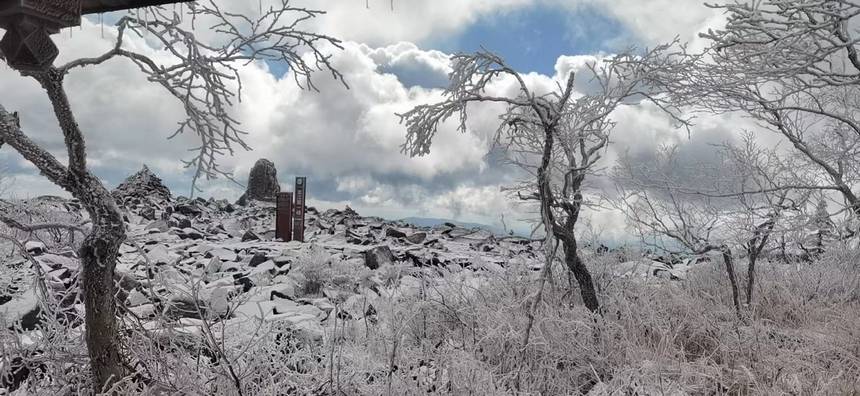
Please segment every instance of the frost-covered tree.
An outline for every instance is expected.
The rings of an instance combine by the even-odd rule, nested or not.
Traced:
[[[406,141],[402,147],[404,152],[414,157],[429,154],[433,139],[440,125],[456,114],[459,118],[459,131],[467,132],[467,109],[470,104],[487,103],[504,103],[508,109],[502,116],[501,130],[523,128],[527,125],[531,137],[535,139],[539,159],[535,171],[541,218],[548,237],[545,244],[549,257],[553,256],[550,239],[553,234],[554,219],[551,180],[551,164],[555,138],[574,90],[574,74],[569,75],[557,92],[541,95],[534,93],[522,76],[497,55],[484,50],[473,54],[456,54],[451,59],[453,70],[450,75],[450,85],[444,90],[444,99],[437,103],[420,105],[399,116],[407,128]],[[578,257],[572,257],[571,262],[576,268],[574,273],[580,286],[583,300],[588,309],[596,312],[600,307],[590,273]],[[514,79],[518,88],[516,95],[508,96],[496,96],[487,92],[488,85],[502,78]],[[572,251],[577,251],[574,244]]]
[[[626,216],[632,229],[640,235],[644,243],[658,250],[696,255],[717,252],[721,254],[732,291],[732,299],[739,314],[741,310],[741,293],[735,269],[735,257],[744,253],[749,261],[745,297],[747,305],[752,302],[757,261],[773,241],[773,235],[783,232],[791,224],[785,220],[789,212],[798,212],[809,196],[809,190],[797,191],[783,187],[798,182],[790,170],[793,164],[783,159],[775,150],[762,148],[748,135],[741,144],[725,144],[720,146],[710,161],[684,154],[679,146],[662,147],[652,158],[631,158],[628,154],[620,160],[613,173],[619,192],[616,205]]]
[[[16,115],[0,105],[0,143],[10,147],[39,169],[44,176],[79,200],[90,217],[91,230],[83,241],[79,253],[86,319],[86,338],[95,392],[105,389],[126,375],[118,339],[114,295],[114,272],[118,250],[126,236],[122,215],[110,193],[88,167],[85,132],[78,125],[64,85],[65,76],[77,70],[123,59],[132,62],[149,81],[164,88],[185,111],[186,116],[174,134],[193,133],[201,139],[195,156],[186,163],[195,170],[194,180],[224,174],[217,166],[217,158],[238,148],[248,148],[242,141],[243,132],[239,123],[231,114],[231,107],[241,92],[240,67],[254,61],[286,62],[299,85],[313,89],[311,74],[318,70],[330,71],[335,78],[341,78],[324,52],[328,46],[340,47],[338,39],[304,30],[304,23],[324,12],[294,6],[287,0],[261,3],[259,13],[235,12],[216,0],[193,2],[176,12],[171,8],[150,8],[143,12],[133,12],[120,18],[111,34],[115,39],[114,47],[99,56],[78,59],[40,71],[22,71],[22,76],[35,79],[47,94],[62,132],[68,159],[64,164],[44,147],[27,136]],[[128,44],[132,37],[146,38],[147,42],[156,44],[161,55],[156,58],[137,50],[138,46]],[[194,30],[207,29],[207,35]]]
[[[833,236],[836,227],[832,220],[827,208],[827,200],[822,198],[817,201],[814,213],[808,224],[812,235],[812,241],[803,241],[806,242],[811,242],[812,248],[801,245],[804,250],[809,253],[811,257],[816,257],[825,251],[825,240]]]
[[[810,185],[798,187],[833,191],[842,197],[848,210],[860,216],[860,200],[855,190],[860,178],[860,87],[860,63],[857,53],[859,2],[847,0],[738,0],[709,6],[725,11],[728,16],[727,25],[717,30],[711,30],[701,36],[711,41],[711,47],[704,56],[697,56],[697,65],[684,80],[688,83],[675,88],[676,93],[694,98],[691,102],[708,111],[723,112],[741,112],[749,116],[759,125],[782,136],[791,146],[818,174]]]
[[[466,132],[467,108],[472,103],[502,103],[506,105],[497,134],[498,141],[502,142],[509,159],[532,176],[514,189],[521,198],[539,202],[541,222],[547,236],[546,248],[548,257],[552,257],[551,240],[556,239],[561,243],[565,264],[576,280],[585,306],[593,312],[599,312],[600,306],[591,275],[580,257],[575,229],[584,203],[585,178],[593,172],[610,140],[609,136],[614,124],[610,116],[619,106],[646,101],[654,104],[681,122],[687,122],[676,115],[678,109],[662,98],[663,83],[654,77],[672,74],[671,70],[680,66],[668,55],[672,46],[664,45],[640,55],[626,53],[609,58],[603,63],[590,65],[584,81],[592,81],[597,87],[595,92],[575,92],[573,72],[560,82],[557,90],[542,95],[499,56],[486,51],[469,54],[457,54],[452,57],[453,70],[443,100],[437,103],[418,106],[401,116],[401,121],[406,124],[407,134],[403,150],[413,156],[428,154],[433,138],[441,123],[458,114],[460,131]],[[503,79],[514,82],[517,89],[514,95],[498,96],[488,92],[490,84]]]
[[[728,210],[724,215],[729,219],[729,228],[733,244],[745,254],[748,262],[745,295],[746,304],[752,304],[756,275],[757,261],[775,249],[767,249],[776,245],[776,238],[794,230],[797,226],[796,219],[802,215],[802,210],[814,189],[796,189],[786,188],[810,176],[803,172],[803,163],[795,157],[785,157],[773,148],[766,148],[757,143],[752,134],[746,134],[739,144],[724,144],[718,147],[718,153],[721,157],[722,193],[711,196],[730,198]]]

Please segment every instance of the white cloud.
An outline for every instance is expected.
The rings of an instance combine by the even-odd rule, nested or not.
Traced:
[[[258,157],[268,158],[276,163],[283,186],[288,188],[292,175],[310,175],[312,204],[326,207],[350,204],[361,212],[396,217],[417,216],[456,217],[468,221],[494,222],[501,213],[510,213],[507,219],[523,218],[499,190],[500,185],[510,181],[513,172],[500,171],[485,160],[502,105],[474,106],[470,111],[469,134],[458,133],[453,123],[446,123],[436,136],[431,155],[411,159],[400,153],[405,132],[395,113],[439,98],[439,86],[445,83],[449,69],[446,53],[420,48],[411,42],[441,38],[458,33],[483,16],[516,10],[545,0],[492,0],[419,2],[396,0],[394,12],[389,11],[387,1],[373,0],[369,11],[361,0],[332,0],[324,5],[304,0],[295,3],[325,8],[331,12],[315,22],[320,31],[350,40],[342,52],[334,52],[333,63],[349,81],[349,90],[323,72],[315,76],[320,92],[299,90],[290,76],[274,76],[264,64],[251,64],[241,70],[244,96],[234,111],[249,134],[246,139],[254,152],[241,151],[221,162],[242,180]],[[183,116],[180,104],[156,85],[147,82],[132,63],[118,58],[94,68],[74,72],[67,77],[68,94],[87,139],[91,166],[112,185],[145,163],[185,195],[190,178],[178,159],[190,156],[187,149],[196,145],[194,135],[166,140]],[[24,130],[62,160],[65,156],[61,135],[44,94],[33,80],[5,68],[0,69],[0,101],[8,109],[21,111]],[[616,145],[607,152],[604,163],[607,167],[625,148],[650,149],[660,142],[679,141],[685,137],[652,107],[624,108],[617,113]],[[709,22],[696,12],[687,24],[673,24],[674,18],[683,19],[675,2],[658,0],[658,12],[634,1],[622,0],[622,5],[614,4],[611,13],[648,40],[662,40],[672,28],[692,37],[700,24]],[[56,36],[62,59],[97,55],[109,48],[112,29],[106,27],[104,40],[98,25],[85,21],[82,30]],[[588,62],[599,61],[603,54],[558,57],[555,76],[530,73],[524,77],[537,94],[556,89],[556,83],[571,70],[582,70]],[[15,192],[33,195],[59,192],[30,167],[21,166],[18,155],[0,155],[16,175]],[[240,188],[225,180],[202,183],[203,195],[236,199]],[[514,94],[518,88],[512,80],[500,80],[490,88],[496,94]],[[155,57],[163,57],[140,39],[129,39],[126,45]],[[232,2],[235,7],[256,8],[256,2]],[[649,30],[647,20],[667,21]],[[577,81],[577,90],[587,90],[587,81]],[[609,7],[603,0],[590,0]],[[565,3],[586,4],[587,0]]]
[[[443,52],[431,50],[423,50],[411,42],[399,42],[386,47],[372,48],[366,45],[361,45],[361,50],[372,59],[380,71],[396,75],[398,80],[406,86],[420,86],[430,88],[447,86],[448,76],[451,70],[449,62],[449,56]]]
[[[648,45],[670,41],[678,35],[682,41],[697,41],[697,32],[722,20],[720,11],[707,8],[702,0],[472,0],[448,0],[424,1],[394,0],[394,11],[390,7],[390,0],[368,0],[369,9],[362,0],[328,0],[324,6],[313,0],[301,0],[295,4],[324,9],[328,12],[314,22],[319,29],[334,36],[365,43],[375,47],[384,46],[402,41],[413,42],[430,42],[454,35],[463,31],[478,20],[541,5],[556,7],[574,12],[584,7],[594,7],[616,19],[636,36]]]
[[[374,202],[393,207],[428,197],[436,184],[442,193],[487,168],[482,157],[490,145],[485,136],[457,133],[453,125],[445,125],[439,134],[432,155],[412,159],[400,153],[405,131],[395,114],[437,97],[438,91],[415,86],[405,87],[398,75],[383,71],[384,67],[396,66],[405,70],[428,70],[439,75],[447,73],[447,55],[434,51],[423,51],[408,43],[377,49],[350,42],[332,60],[351,86],[347,89],[324,73],[315,76],[320,92],[300,90],[289,75],[279,80],[260,64],[251,64],[241,70],[244,96],[234,111],[248,133],[246,140],[254,152],[238,151],[235,157],[225,157],[222,163],[242,180],[258,157],[268,157],[277,164],[282,181],[289,181],[292,175],[307,174],[319,185],[322,180],[330,180],[330,202],[342,202],[337,197],[352,197],[365,204]],[[67,89],[73,109],[87,139],[90,166],[113,185],[145,163],[175,187],[186,187],[189,179],[179,160],[189,156],[187,149],[196,145],[194,136],[179,136],[172,140],[166,140],[183,116],[180,104],[158,86],[147,82],[129,61],[116,59],[97,67],[74,71],[67,78]],[[66,157],[61,135],[45,95],[35,82],[5,68],[0,73],[0,87],[16,95],[3,95],[3,106],[21,113],[23,128],[27,134],[50,149],[61,161]],[[55,36],[62,51],[61,62],[74,57],[96,55],[108,48],[111,30],[106,28],[106,39],[102,41],[99,27],[85,20],[82,31],[75,30],[73,36]],[[32,166],[21,166],[19,159],[4,154],[3,161],[13,161],[18,181],[13,188],[20,194],[57,193],[47,182],[41,183]],[[205,194],[228,197],[237,195],[238,187],[223,180],[201,185]],[[138,39],[128,39],[129,45],[151,56],[161,56]],[[477,117],[494,123],[495,117]]]
[[[32,198],[44,195],[50,195],[66,197],[70,197],[70,194],[58,187],[45,178],[37,174],[15,174],[9,176],[7,180],[3,180],[2,189],[3,196],[15,199],[25,199]]]
[[[724,22],[722,11],[706,7],[703,0],[465,0],[446,0],[427,2],[395,0],[395,12],[388,8],[388,0],[370,0],[371,8],[366,10],[363,2],[352,0],[336,0],[330,2],[329,14],[321,18],[320,25],[327,31],[338,33],[343,37],[377,46],[390,44],[400,41],[420,42],[459,33],[481,18],[491,18],[495,15],[523,10],[529,7],[542,6],[559,7],[561,12],[566,9],[573,14],[584,7],[592,7],[617,20],[637,38],[647,45],[668,42],[677,37],[686,42],[699,43],[698,33]]]
[[[652,46],[659,43],[669,42],[677,36],[682,42],[690,42],[699,47],[701,43],[696,34],[723,20],[720,11],[705,7],[703,0],[583,0],[598,6],[617,19],[646,44]]]
[[[328,12],[316,21],[320,30],[337,37],[342,37],[353,41],[365,43],[375,47],[388,45],[402,41],[419,42],[435,38],[445,37],[462,31],[481,17],[496,13],[507,12],[533,4],[536,0],[444,0],[426,1],[394,0],[394,11],[390,7],[390,0],[368,0],[366,8],[366,2],[361,0],[327,0],[324,6],[313,0],[301,0],[294,3],[313,8],[323,8]]]
[[[404,130],[395,113],[405,111],[416,104],[431,100],[438,92],[417,87],[407,88],[393,75],[377,72],[378,66],[366,53],[366,47],[347,42],[345,51],[336,55],[333,63],[345,76],[351,88],[346,89],[338,83],[320,75],[317,82],[320,92],[298,90],[291,79],[276,80],[257,76],[262,71],[251,68],[244,72],[251,76],[244,81],[248,98],[238,107],[239,119],[250,120],[248,142],[256,150],[251,153],[239,153],[235,159],[226,159],[226,163],[234,163],[240,175],[246,172],[252,158],[265,157],[272,159],[280,169],[314,171],[321,176],[334,177],[359,172],[380,175],[400,175],[428,180],[443,174],[482,167],[481,153],[486,151],[487,144],[473,135],[454,133],[454,126],[447,126],[440,134],[433,153],[425,158],[408,158],[399,152],[404,139]],[[258,107],[260,101],[269,101],[275,105]]]

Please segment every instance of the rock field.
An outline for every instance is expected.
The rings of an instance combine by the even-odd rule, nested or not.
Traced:
[[[244,206],[223,200],[175,197],[147,167],[131,176],[113,192],[125,215],[128,238],[121,248],[116,273],[121,311],[157,335],[169,328],[173,338],[179,333],[191,337],[200,336],[204,326],[223,326],[226,334],[250,334],[255,323],[275,323],[292,329],[309,340],[321,341],[336,309],[340,320],[362,320],[375,314],[379,299],[390,299],[438,292],[437,281],[450,276],[477,285],[488,276],[503,276],[509,263],[518,263],[535,277],[543,265],[541,242],[513,235],[500,237],[482,229],[466,229],[450,223],[435,227],[418,227],[402,222],[362,216],[350,209],[318,211],[308,206],[306,213],[306,243],[274,240],[274,203],[249,199]],[[45,318],[41,314],[33,267],[37,265],[46,279],[47,293],[73,312],[66,314],[80,332],[83,307],[76,298],[79,263],[73,250],[50,249],[41,241],[28,241],[25,245],[29,257],[6,265],[17,270],[0,285],[0,315],[7,326],[17,326],[20,331],[32,331]],[[610,270],[614,276],[683,279],[686,267],[644,259],[616,264]],[[86,224],[87,215],[75,201],[42,196],[26,204],[61,213],[63,218]]]
[[[322,338],[327,319],[337,304],[344,306],[344,317],[360,319],[373,310],[373,299],[421,292],[428,282],[444,273],[479,279],[483,274],[502,273],[507,262],[522,260],[535,269],[541,268],[540,242],[513,236],[498,237],[485,230],[461,228],[451,224],[430,228],[372,217],[362,217],[351,209],[318,211],[310,206],[306,213],[306,243],[274,241],[274,203],[251,200],[245,207],[224,200],[173,198],[157,177],[144,167],[113,191],[126,217],[128,238],[121,248],[116,273],[125,312],[155,326],[155,317],[173,319],[171,325],[193,334],[199,333],[203,318],[239,326],[251,319],[284,323],[312,338]],[[40,320],[38,301],[26,260],[9,265],[22,269],[3,298],[0,313],[7,324],[16,323],[24,330],[32,330]],[[73,250],[53,251],[39,241],[29,241],[25,247],[47,278],[46,284],[59,295],[76,291],[75,283],[79,269],[79,263]],[[38,201],[85,223],[87,216],[75,202],[53,197],[41,197]],[[391,282],[391,271],[399,271],[397,282]],[[82,316],[84,307],[77,303],[74,307]],[[327,285],[313,291],[315,283]],[[340,272],[358,274],[351,278]]]

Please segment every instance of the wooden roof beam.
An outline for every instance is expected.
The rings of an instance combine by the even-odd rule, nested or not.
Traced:
[[[129,9],[149,7],[175,3],[190,2],[194,0],[83,0],[81,7],[81,14],[89,14],[109,12]]]

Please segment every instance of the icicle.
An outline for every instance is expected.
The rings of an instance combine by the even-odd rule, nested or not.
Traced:
[[[101,38],[104,38],[104,28],[103,13],[99,13],[99,21],[101,34]]]
[[[262,4],[262,0],[258,0],[259,11],[262,16],[263,11]]]
[[[78,2],[78,6],[77,15],[80,16],[82,15],[82,10],[83,2]],[[79,26],[79,30],[82,30],[83,21],[82,20],[84,18],[80,18],[81,20],[81,23],[77,26]]]
[[[369,0],[366,0],[366,9],[367,9],[371,8],[369,6]]]

